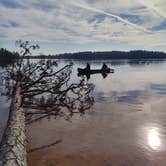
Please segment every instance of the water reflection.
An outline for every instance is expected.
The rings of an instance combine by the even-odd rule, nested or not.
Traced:
[[[51,119],[49,118],[52,116],[56,117],[54,118],[61,117],[65,117],[66,120],[70,120],[71,117],[75,114],[77,114],[84,115],[86,110],[88,110],[93,106],[95,101],[91,93],[94,89],[94,85],[86,82],[84,78],[82,78],[79,83],[72,83],[71,85],[67,86],[67,89],[61,93],[56,95],[50,95],[48,96],[47,94],[44,96],[31,99],[25,102],[24,106],[22,107],[27,108],[26,111],[26,118],[27,124],[32,124],[30,123],[36,122],[45,118]]]
[[[87,80],[89,80],[90,79],[92,74],[88,73],[84,74],[85,77],[86,75]],[[101,73],[101,74],[104,80],[108,75],[110,73]],[[78,73],[78,77],[82,77],[83,75],[83,74]]]
[[[147,132],[147,137],[148,145],[154,150],[159,150],[161,146],[161,143],[159,129],[157,127],[154,127],[150,128]]]
[[[9,113],[8,109],[9,111],[10,99],[9,101],[7,96],[6,98],[6,93],[7,93],[5,88],[4,85],[4,81],[3,81],[1,73],[2,73],[4,69],[3,70],[0,66],[0,140],[1,140],[3,133],[4,130],[7,122],[8,116],[8,111]]]
[[[71,82],[72,64],[65,65],[61,68],[57,70],[57,64],[55,61],[47,60],[41,60],[36,62],[32,62],[29,60],[25,60],[24,62],[20,62],[21,70],[19,67],[19,62],[8,67],[5,71],[4,76],[0,78],[5,81],[5,93],[2,94],[10,97],[8,98],[12,97],[13,88],[15,88],[15,83],[20,82],[19,86],[21,87],[21,92],[22,97],[21,106],[26,109],[25,113],[28,124],[42,119],[47,117],[48,119],[51,116],[58,117],[56,116],[65,117],[67,120],[75,114],[78,113],[82,115],[94,104],[94,98],[90,95],[94,88],[93,84],[86,81],[84,77],[83,77],[75,82]]]
[[[103,78],[103,79],[107,77],[109,75],[107,74],[114,73],[114,69],[109,68],[104,62],[102,66],[100,69],[91,69],[90,65],[88,62],[86,68],[77,68],[78,74],[77,73],[78,77],[85,76],[87,77],[87,80],[89,80],[91,75],[97,74],[101,74]]]
[[[81,164],[86,166],[88,161],[91,166],[105,165],[102,163],[106,162],[110,165],[114,165],[118,166],[127,165],[138,166],[142,165],[149,166],[155,165],[162,166],[166,165],[165,155],[166,147],[166,110],[165,112],[166,104],[166,77],[164,77],[166,69],[166,63],[163,61],[147,62],[132,62],[128,63],[123,61],[119,62],[109,62],[107,63],[115,66],[116,73],[112,75],[108,75],[104,80],[100,75],[90,75],[91,79],[84,83],[91,83],[95,85],[95,88],[89,94],[81,96],[81,100],[80,100],[70,94],[65,95],[63,104],[60,99],[56,104],[62,112],[68,115],[70,114],[70,110],[76,115],[83,115],[82,110],[86,110],[93,111],[93,114],[89,114],[82,119],[80,116],[74,116],[71,124],[63,118],[56,118],[56,124],[54,118],[58,117],[54,111],[47,110],[47,111],[32,109],[27,110],[27,123],[32,124],[27,126],[28,150],[33,153],[28,153],[29,165],[39,165],[44,166],[49,165],[57,163],[64,166],[75,165]],[[71,77],[71,82],[78,84],[77,69],[79,66],[84,67],[87,62],[76,62]],[[100,68],[102,62],[99,61],[94,63],[92,62],[95,68]],[[75,105],[77,102],[77,114],[70,107]],[[62,142],[53,147],[58,139],[64,140]],[[63,66],[67,62],[61,61],[60,65]],[[64,114],[59,113],[59,117]],[[34,122],[40,122],[41,123],[31,123]]]
[[[165,59],[143,59],[145,60],[133,59],[129,60],[125,59],[119,60],[121,59],[117,60],[93,60],[87,61],[89,60],[85,61],[87,60],[82,61],[78,60],[67,60],[63,59],[65,60],[58,60],[58,62],[62,63],[66,62],[68,63],[69,61],[75,64],[83,64],[85,66],[88,62],[91,66],[92,64],[96,66],[103,64],[101,63],[106,63],[112,66],[123,66],[128,65],[133,67],[138,66],[138,67],[141,66],[139,67],[154,65],[164,64],[166,61]]]

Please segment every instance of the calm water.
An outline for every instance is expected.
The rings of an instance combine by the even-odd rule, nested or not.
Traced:
[[[28,165],[31,166],[37,165],[38,166],[83,166],[87,165],[92,166],[166,166],[166,80],[166,62],[154,61],[148,62],[150,61],[130,61],[129,63],[126,61],[108,61],[107,64],[116,70],[114,74],[109,74],[104,80],[101,74],[92,75],[89,81],[95,85],[95,88],[92,95],[95,97],[95,104],[88,110],[84,116],[74,115],[70,121],[67,121],[63,118],[56,119],[53,117],[46,118],[27,125],[27,138],[28,142],[27,146],[28,152]],[[85,67],[87,62],[75,61],[74,62],[72,77],[73,82],[77,82],[79,78],[77,75],[77,67]],[[0,120],[2,121],[4,114],[3,108],[5,103],[3,98],[1,98]],[[91,62],[91,68],[101,68],[102,64],[102,61]],[[63,66],[69,62],[66,61],[60,61],[60,66]]]
[[[10,102],[7,97],[3,95],[5,91],[4,84],[3,80],[0,78],[0,140],[1,140],[3,133],[3,132],[5,128],[8,117],[9,108]],[[4,71],[3,70],[0,66],[0,72]]]
[[[92,75],[89,81],[93,83],[95,87],[93,94],[95,99],[95,105],[82,117],[75,115],[70,123],[62,118],[58,119],[51,118],[47,119],[47,118],[27,126],[28,144],[28,162],[30,166],[36,165],[45,166],[52,166],[56,165],[61,166],[83,166],[87,165],[92,166],[158,166],[166,166],[166,106],[166,62],[162,62],[156,61],[152,62],[137,62],[132,61],[128,63],[125,61],[111,61],[106,63],[115,69],[115,73],[108,75],[104,80],[101,74]],[[76,68],[78,67],[84,67],[87,62],[74,62],[73,78],[76,82],[78,80]],[[101,68],[102,63],[99,61],[91,62],[91,68]],[[66,62],[60,61],[61,65],[68,63]],[[57,144],[53,144],[58,140],[62,141]]]

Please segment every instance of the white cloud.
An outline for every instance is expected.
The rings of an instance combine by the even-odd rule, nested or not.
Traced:
[[[130,26],[138,30],[144,31],[145,32],[149,32],[150,34],[150,31],[149,31],[143,27],[137,25],[130,22],[129,21],[122,18],[117,15],[107,12],[106,12],[103,10],[99,9],[89,6],[86,4],[72,3],[75,5],[81,8],[89,10],[93,12],[95,12],[100,13],[105,15],[116,19],[121,22]]]
[[[139,0],[140,2],[141,3],[147,7],[148,8],[154,11],[160,16],[166,18],[166,1],[162,0]]]
[[[164,21],[166,21],[166,13],[164,0],[126,0],[123,1],[119,0],[76,0],[78,1],[70,0],[50,0],[46,1],[42,0],[27,0],[29,1],[15,0],[23,7],[14,8],[3,6],[0,2],[0,41],[8,40],[9,41],[14,41],[18,39],[32,40],[39,41],[57,43],[83,43],[108,42],[123,42],[132,45],[134,44],[152,46],[166,43],[166,30],[157,30],[153,29],[153,33],[149,33],[153,27],[158,26]]]

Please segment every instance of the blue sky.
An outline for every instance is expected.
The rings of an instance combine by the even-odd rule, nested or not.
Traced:
[[[90,0],[26,0],[0,0],[0,47],[5,47],[11,50],[16,50],[14,42],[19,39],[31,41],[33,43],[38,43],[41,47],[39,53],[53,54],[66,52],[87,51],[100,51],[123,50],[145,49],[147,50],[166,51],[166,0]]]

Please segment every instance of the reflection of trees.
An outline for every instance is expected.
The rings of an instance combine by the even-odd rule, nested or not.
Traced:
[[[85,61],[79,60],[73,60],[75,64],[80,65],[80,64],[83,65],[81,64],[86,65],[88,62],[91,66],[92,65],[100,66],[102,62],[103,63],[107,63],[108,65],[115,66],[129,65],[132,66],[145,66],[153,64],[161,64],[166,62],[165,59],[110,59],[108,60],[93,60],[89,61],[83,60]],[[68,61],[72,62],[72,60],[65,60]]]

